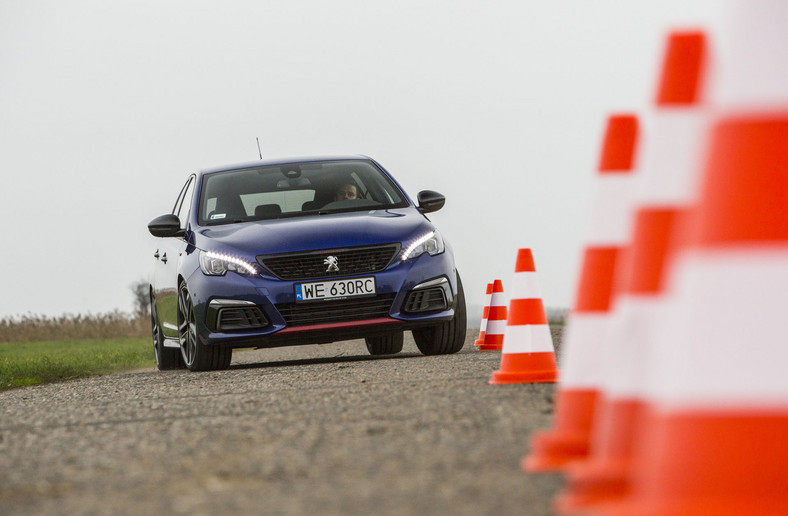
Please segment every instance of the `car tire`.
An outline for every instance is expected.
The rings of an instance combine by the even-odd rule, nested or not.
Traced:
[[[198,340],[196,320],[193,303],[185,282],[179,285],[177,311],[177,321],[181,355],[186,366],[191,371],[204,371],[226,369],[230,366],[232,354],[232,348],[216,345],[201,345]]]
[[[436,355],[456,353],[464,346],[467,322],[465,297],[461,281],[458,273],[457,278],[457,291],[454,317],[449,321],[443,322],[437,325],[421,329],[412,330],[413,337],[417,347],[423,355]]]
[[[158,313],[155,299],[151,294],[150,299],[152,334],[155,362],[159,370],[165,370],[178,369],[184,367],[183,361],[179,350],[175,348],[170,348],[164,347],[165,340],[162,328],[158,318]]]
[[[385,355],[389,355],[398,353],[402,350],[404,341],[404,332],[400,331],[393,334],[381,336],[369,337],[365,338],[366,345],[369,352],[372,356]]]

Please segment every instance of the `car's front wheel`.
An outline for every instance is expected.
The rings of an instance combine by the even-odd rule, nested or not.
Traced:
[[[465,297],[461,281],[458,273],[457,278],[458,285],[453,319],[430,327],[411,331],[417,347],[424,355],[435,355],[456,353],[463,347],[465,339],[467,322]]]
[[[369,337],[365,338],[367,348],[370,354],[375,356],[380,355],[387,355],[399,353],[402,350],[404,341],[404,331],[400,331],[393,334],[381,336]]]
[[[197,334],[197,326],[193,303],[185,282],[180,284],[178,295],[177,316],[181,355],[186,366],[191,371],[203,371],[225,369],[229,367],[232,355],[232,349],[228,347],[199,345]]]
[[[157,367],[160,370],[177,369],[183,367],[183,363],[179,349],[164,347],[164,337],[162,328],[158,318],[158,313],[155,299],[151,293],[150,300],[152,332],[154,355]]]

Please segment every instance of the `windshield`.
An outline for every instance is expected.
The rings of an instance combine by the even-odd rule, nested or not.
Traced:
[[[387,176],[370,162],[362,160],[344,160],[319,162],[293,163],[218,172],[204,175],[200,201],[199,225],[215,225],[247,221],[350,211],[404,207],[409,204]]]

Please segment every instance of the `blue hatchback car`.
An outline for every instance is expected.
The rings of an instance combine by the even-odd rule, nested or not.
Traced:
[[[450,246],[424,214],[441,209],[446,199],[434,191],[420,191],[416,205],[381,165],[366,156],[261,161],[201,171],[187,178],[171,213],[155,218],[147,228],[158,239],[150,285],[153,344],[158,369],[185,367],[193,371],[228,368],[233,348],[252,347],[262,348],[320,343],[363,338],[371,355],[395,354],[403,348],[403,331],[411,331],[418,350],[427,355],[456,353],[464,344],[466,328],[465,298]]]

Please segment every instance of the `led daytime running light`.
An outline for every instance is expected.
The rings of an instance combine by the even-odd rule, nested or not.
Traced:
[[[421,245],[425,243],[435,235],[435,231],[432,231],[419,238],[408,246],[402,255],[402,261],[407,260],[412,252]]]
[[[218,259],[235,265],[242,268],[250,274],[255,275],[257,274],[257,270],[251,265],[245,261],[238,258],[232,256],[214,252],[209,251],[205,251],[206,256],[213,259]]]

